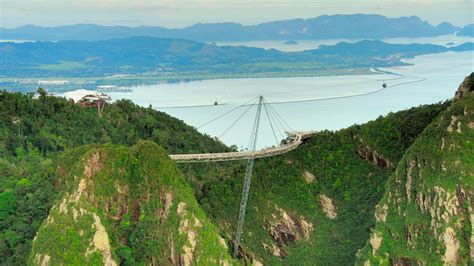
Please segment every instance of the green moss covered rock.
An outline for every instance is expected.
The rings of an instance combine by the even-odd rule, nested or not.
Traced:
[[[377,207],[375,215],[377,223],[366,246],[358,254],[358,264],[373,265],[401,264],[406,265],[468,265],[474,263],[474,238],[473,234],[474,214],[474,109],[473,74],[463,82],[457,94],[454,103],[427,127],[405,154],[399,163],[395,173],[387,182],[384,196]]]
[[[81,147],[65,153],[58,160],[56,185],[63,195],[60,200],[55,204],[35,237],[29,263],[36,264],[100,265],[141,264],[166,265],[170,264],[195,265],[219,265],[232,263],[226,243],[198,205],[191,189],[163,149],[151,142],[141,142],[131,148],[112,146],[93,146]]]

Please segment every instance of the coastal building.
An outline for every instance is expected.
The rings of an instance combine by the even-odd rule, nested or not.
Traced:
[[[64,93],[65,97],[85,107],[90,107],[97,108],[99,116],[102,116],[102,113],[105,107],[111,100],[111,99],[108,95],[94,91],[82,89],[77,90]]]

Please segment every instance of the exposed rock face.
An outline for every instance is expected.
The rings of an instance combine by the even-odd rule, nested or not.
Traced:
[[[65,161],[74,165],[69,167],[62,166],[58,168],[61,181],[58,188],[65,187],[64,195],[53,207],[48,217],[40,229],[34,241],[29,263],[43,265],[66,265],[70,264],[87,265],[103,265],[112,266],[124,263],[124,257],[127,263],[149,265],[194,265],[198,262],[207,265],[212,264],[229,265],[232,261],[227,251],[228,247],[224,244],[217,230],[206,217],[195,199],[192,191],[167,155],[155,143],[143,142],[131,148],[113,147],[81,149],[82,155],[77,158],[75,151],[70,151],[74,154]],[[140,246],[141,257],[135,257],[133,249],[139,243],[158,247],[153,249]],[[124,250],[128,253],[119,253]]]
[[[315,176],[311,173],[307,171],[304,171],[304,175],[303,173],[306,183],[308,183],[308,184],[313,182],[315,180]]]
[[[50,261],[51,257],[48,255],[44,255],[36,254],[35,257],[35,261],[34,259],[35,264],[43,266],[47,266],[50,265]]]
[[[237,257],[241,258],[241,260],[245,262],[245,265],[263,265],[261,258],[258,258],[255,254],[251,253],[247,250],[246,249],[242,249],[242,247],[240,244],[239,249],[237,255]],[[233,240],[231,240],[231,246],[235,246],[235,241]],[[266,244],[264,242],[263,245],[265,249]]]
[[[375,215],[376,221],[381,222],[386,222],[387,214],[388,210],[388,206],[385,204],[378,204],[376,207],[375,211]]]
[[[167,218],[170,210],[170,208],[172,204],[173,198],[173,194],[169,192],[165,193],[164,194],[161,198],[160,198],[163,205],[163,210],[161,214],[159,215],[161,216],[165,219]]]
[[[280,247],[273,243],[272,243],[269,245],[268,245],[265,243],[263,243],[263,246],[266,251],[273,256],[282,259],[286,256],[286,253]]]
[[[79,179],[79,180],[76,190],[71,193],[67,193],[60,203],[52,208],[51,213],[48,217],[45,225],[46,229],[53,228],[57,226],[55,222],[54,214],[65,215],[72,216],[72,221],[76,222],[93,221],[88,225],[92,230],[93,234],[89,234],[89,238],[87,240],[88,244],[84,253],[86,258],[91,256],[94,252],[100,252],[102,255],[102,264],[109,266],[113,266],[118,265],[112,257],[109,238],[108,234],[97,213],[88,208],[83,202],[92,199],[93,195],[88,193],[88,187],[93,185],[93,175],[101,170],[103,165],[100,162],[101,156],[99,152],[95,152],[90,155],[88,160],[84,163],[83,174],[81,178],[74,176],[74,179]],[[35,256],[35,263],[38,263],[48,265],[52,257],[43,257],[37,253]],[[85,228],[80,228],[78,234],[83,238]],[[43,258],[40,262],[36,262],[37,258]]]
[[[269,222],[267,230],[272,237],[276,242],[276,244],[272,243],[268,244],[263,243],[264,248],[271,254],[276,257],[283,258],[286,256],[286,252],[284,251],[283,247],[287,245],[295,242],[302,239],[308,239],[314,228],[313,224],[309,222],[302,216],[298,217],[295,215],[291,214],[279,207],[275,205],[276,212],[272,214],[272,218]]]
[[[458,240],[457,240],[455,231],[451,227],[447,227],[446,230],[443,235],[443,239],[445,247],[445,252],[443,258],[444,263],[448,265],[455,265],[458,263],[459,259],[459,251],[460,245]]]
[[[383,156],[379,154],[378,153],[367,146],[368,147],[360,147],[357,152],[359,156],[363,159],[371,162],[383,169],[391,167],[393,167],[393,163],[391,162]]]
[[[99,152],[94,152],[85,164],[84,169],[84,177],[89,179],[93,176],[92,175],[100,171],[102,168],[103,167],[101,162],[100,161],[100,157],[101,157]]]
[[[335,219],[337,216],[336,209],[333,203],[332,199],[323,194],[322,194],[320,195],[319,196],[319,201],[321,205],[322,209],[326,216],[330,219]]]
[[[457,123],[457,119],[459,119],[455,116],[451,116],[451,120],[450,124],[447,128],[448,133],[449,132],[453,132],[456,128],[456,130],[459,134],[460,132],[461,134],[460,129],[461,131],[460,127],[460,123],[459,125],[460,122]]]
[[[379,249],[382,242],[382,238],[377,232],[373,232],[370,239],[370,243],[372,247],[372,254],[374,254],[375,255]]]
[[[111,253],[109,239],[108,235],[105,228],[102,224],[99,216],[97,216],[94,212],[93,216],[94,220],[94,225],[96,229],[96,231],[93,238],[94,247],[101,252],[102,252],[104,265],[109,266],[113,266],[118,264],[112,259]]]
[[[407,201],[410,202],[411,202],[412,191],[413,173],[413,169],[415,165],[416,162],[412,161],[410,161],[408,167],[407,174],[407,178],[405,186],[406,190]]]
[[[468,126],[474,119],[474,94],[472,88],[474,76],[472,75],[465,80],[456,94],[456,99],[452,105],[427,127],[405,154],[398,166],[394,175],[387,182],[387,192],[376,208],[375,217],[377,222],[370,239],[364,248],[359,251],[357,264],[432,265],[465,265],[474,263],[474,233],[473,226],[474,190],[473,183],[474,171],[473,156],[474,130]]]
[[[468,93],[474,91],[474,74],[473,72],[470,76],[466,77],[459,87],[455,94],[455,99],[459,99],[461,98]]]
[[[470,129],[474,129],[474,122],[470,122],[467,124]]]
[[[195,228],[202,227],[202,223],[192,214],[190,218],[186,209],[186,203],[180,202],[177,208],[177,215],[181,218],[178,230],[180,234],[186,234],[188,242],[181,248],[184,252],[180,257],[180,265],[188,266],[192,264],[196,247],[196,232]]]

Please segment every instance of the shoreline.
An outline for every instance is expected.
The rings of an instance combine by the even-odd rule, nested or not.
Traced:
[[[171,78],[160,76],[151,76],[143,77],[139,76],[119,78],[95,77],[88,77],[84,78],[78,77],[46,77],[24,78],[12,77],[0,78],[0,90],[5,89],[8,91],[18,91],[17,89],[24,88],[24,91],[34,91],[39,87],[44,88],[51,92],[58,92],[62,93],[78,89],[91,89],[95,90],[97,86],[104,85],[112,85],[124,88],[131,88],[141,86],[187,83],[212,80],[254,79],[286,78],[325,77],[359,76],[362,75],[373,75],[382,74],[370,70],[373,68],[359,68],[334,69],[329,69],[324,71],[303,73],[299,72],[292,73],[292,72],[273,73],[230,75],[226,74],[220,75],[211,75],[207,76],[203,75],[189,76],[184,75]],[[58,80],[66,80],[69,84],[57,85],[40,85],[36,82],[43,81],[56,81]],[[402,64],[397,66],[403,66],[408,64]],[[23,81],[29,83],[22,83],[18,81]]]

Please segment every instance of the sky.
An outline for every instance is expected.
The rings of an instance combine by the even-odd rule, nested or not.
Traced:
[[[380,0],[193,0],[46,0],[0,0],[0,26],[10,28],[28,24],[47,26],[52,26],[88,23],[107,25],[124,25],[128,26],[151,25],[179,28],[192,25],[196,23],[221,22],[236,22],[248,25],[271,21],[298,18],[311,18],[321,15],[362,13],[379,14],[391,17],[409,16],[415,15],[435,25],[445,21],[461,26],[474,23],[473,0]]]

